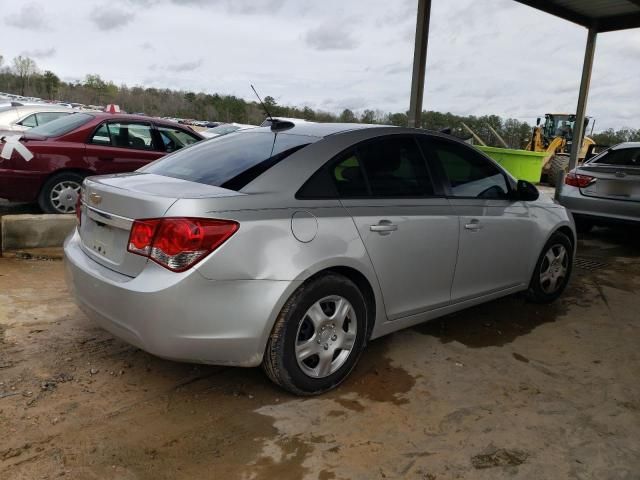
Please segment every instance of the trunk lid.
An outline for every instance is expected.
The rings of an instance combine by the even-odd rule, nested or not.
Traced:
[[[581,189],[581,193],[586,196],[616,200],[636,201],[640,203],[640,167],[615,165],[599,164],[596,163],[583,165],[578,169],[577,173],[591,176],[597,179],[587,187]]]
[[[174,178],[138,172],[131,173],[90,177],[85,180],[82,194],[83,202],[79,232],[84,252],[101,265],[130,277],[134,277],[141,272],[149,259],[127,251],[129,235],[134,219],[162,218],[169,208],[178,200],[184,198],[204,198],[234,196],[239,193],[221,188]]]

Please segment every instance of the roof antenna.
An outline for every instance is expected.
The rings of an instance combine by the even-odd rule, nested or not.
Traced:
[[[274,123],[274,120],[272,116],[268,110],[266,106],[260,97],[256,90],[252,84],[250,84],[251,87],[262,106],[266,113],[269,120],[273,123]]]

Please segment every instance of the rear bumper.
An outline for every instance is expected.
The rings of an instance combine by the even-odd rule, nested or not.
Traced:
[[[587,196],[580,193],[580,189],[563,183],[561,184],[556,193],[556,197],[557,201],[569,210],[575,216],[588,217],[596,221],[600,221],[629,222],[633,223],[640,222],[640,202],[621,200],[614,200]]]
[[[173,360],[222,365],[255,366],[260,364],[272,324],[292,283],[288,281],[256,280],[215,281],[206,279],[196,270],[176,274],[150,262],[137,277],[131,278],[109,270],[88,257],[82,250],[77,232],[65,241],[66,278],[67,283],[79,306],[88,316],[115,336],[152,354]]]
[[[20,201],[29,202],[36,201],[41,188],[47,176],[46,173],[38,172],[31,172],[9,169],[0,168],[0,197],[12,201]]]

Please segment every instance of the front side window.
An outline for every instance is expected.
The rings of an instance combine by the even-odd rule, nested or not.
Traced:
[[[153,150],[153,145],[151,128],[149,124],[122,122],[105,122],[94,133],[90,140],[90,143],[102,145],[108,145],[116,147],[143,150]]]
[[[510,191],[505,174],[488,160],[471,148],[448,141],[431,138],[422,138],[420,142],[433,159],[438,164],[453,197],[492,199],[507,199]]]
[[[331,168],[331,175],[334,180],[338,193],[342,197],[404,198],[433,196],[434,192],[430,177],[423,157],[414,139],[410,137],[392,136],[366,142],[358,146],[350,153],[346,154],[335,164]]]
[[[162,149],[169,153],[197,142],[199,138],[180,129],[176,128],[158,125],[157,130],[162,141]]]

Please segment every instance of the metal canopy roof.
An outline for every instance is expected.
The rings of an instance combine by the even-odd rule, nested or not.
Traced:
[[[598,32],[606,32],[640,27],[640,0],[514,0],[518,2],[573,22]]]

